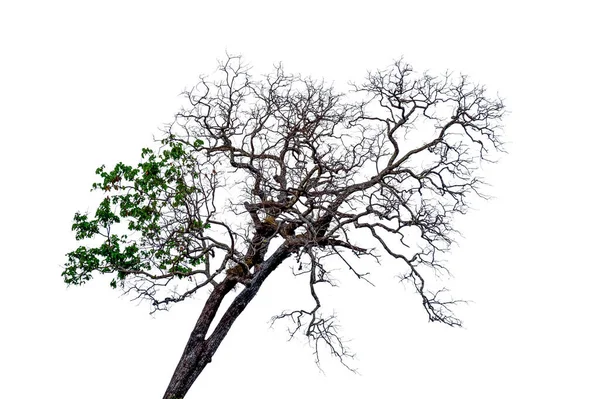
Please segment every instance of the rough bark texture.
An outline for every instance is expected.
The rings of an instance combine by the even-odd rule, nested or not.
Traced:
[[[183,399],[196,379],[211,360],[216,351],[235,321],[255,296],[266,279],[292,252],[293,248],[289,243],[285,243],[270,257],[262,264],[260,269],[248,283],[246,287],[238,294],[221,319],[210,336],[206,338],[206,334],[224,297],[234,288],[236,282],[233,278],[229,277],[217,285],[209,297],[199,318],[193,330],[163,398],[164,399]]]

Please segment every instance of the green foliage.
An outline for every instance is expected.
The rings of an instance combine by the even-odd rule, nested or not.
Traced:
[[[190,215],[181,216],[186,205],[197,191],[200,174],[197,161],[190,152],[204,143],[196,139],[193,146],[165,138],[163,149],[156,153],[147,147],[141,150],[142,161],[135,167],[120,162],[110,171],[103,165],[95,170],[101,180],[92,184],[92,191],[102,191],[107,195],[100,203],[92,218],[87,214],[75,213],[72,228],[78,241],[86,239],[100,239],[99,246],[81,246],[66,255],[67,261],[62,275],[66,284],[81,285],[92,278],[94,272],[115,275],[110,284],[115,289],[129,274],[144,274],[151,276],[150,271],[160,274],[171,273],[180,278],[185,277],[205,260],[201,257],[188,256],[185,252],[186,234],[192,231],[201,231],[211,226],[205,221],[189,219]],[[126,234],[115,234],[117,230],[126,230]]]

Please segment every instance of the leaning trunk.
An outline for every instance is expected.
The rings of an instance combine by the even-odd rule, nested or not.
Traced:
[[[207,332],[224,298],[235,286],[236,282],[228,278],[216,286],[214,290],[209,297],[199,318],[193,330],[163,398],[164,399],[183,399],[196,379],[212,359],[214,354],[229,331],[234,322],[255,296],[262,284],[270,274],[291,252],[290,248],[285,244],[276,250],[274,254],[265,261],[249,283],[236,297],[226,311],[210,336],[206,338]]]
[[[177,366],[163,398],[166,399],[178,399],[183,398],[205,366],[211,361],[212,355],[209,353],[205,337],[209,327],[215,316],[225,296],[232,290],[235,285],[234,281],[226,279],[226,280],[217,285],[207,300],[202,312],[189,338],[181,358]]]
[[[203,370],[206,365],[211,361],[212,355],[209,355],[205,344],[201,342],[189,350],[187,347],[174,373],[167,389],[162,399],[180,399],[184,398],[186,394],[198,376]]]

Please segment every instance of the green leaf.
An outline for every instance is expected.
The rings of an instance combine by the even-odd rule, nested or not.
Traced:
[[[141,161],[135,167],[119,162],[111,171],[102,165],[95,171],[100,180],[92,184],[92,189],[107,193],[98,205],[92,217],[87,214],[75,213],[72,226],[76,240],[101,239],[96,245],[82,246],[67,254],[67,261],[62,275],[66,284],[80,285],[91,279],[95,273],[114,275],[110,287],[116,288],[119,282],[142,270],[159,274],[168,269],[181,278],[192,272],[203,262],[204,258],[184,256],[179,249],[183,237],[191,230],[200,230],[210,228],[210,223],[197,220],[173,219],[176,208],[194,201],[197,188],[186,182],[197,180],[200,174],[197,168],[197,160],[187,152],[195,148],[189,144],[174,141],[172,136],[162,142],[168,147],[158,152],[148,148],[141,149]],[[177,233],[169,235],[162,234],[165,227]],[[202,140],[196,140],[193,146],[202,146]]]

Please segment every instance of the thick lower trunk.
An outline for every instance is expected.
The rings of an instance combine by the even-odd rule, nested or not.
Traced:
[[[212,356],[207,353],[206,346],[204,343],[200,343],[189,351],[185,351],[175,371],[164,395],[162,399],[183,399],[196,379],[208,363],[210,363]]]
[[[223,299],[235,286],[235,281],[226,280],[217,285],[207,300],[200,316],[189,338],[181,358],[177,366],[167,389],[164,395],[163,399],[180,399],[184,397],[198,376],[207,364],[211,361],[214,350],[211,354],[205,338],[210,325],[214,318]]]
[[[224,297],[232,290],[236,283],[228,279],[217,285],[209,297],[190,337],[165,393],[162,399],[183,399],[196,379],[210,361],[234,322],[255,296],[262,284],[270,274],[291,252],[289,247],[284,244],[266,261],[262,264],[260,270],[256,274],[249,285],[238,294],[226,311],[210,336],[206,338],[207,332]]]

